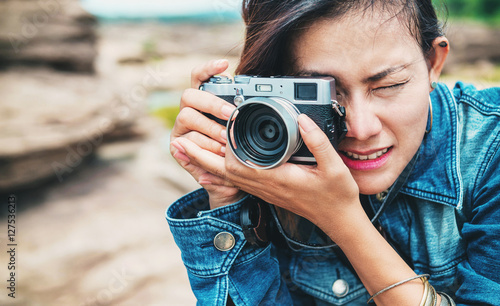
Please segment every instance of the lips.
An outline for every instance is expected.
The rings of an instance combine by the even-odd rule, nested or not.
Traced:
[[[340,151],[343,153],[340,156],[348,168],[355,170],[360,170],[364,171],[377,169],[381,167],[388,161],[390,156],[392,152],[392,146],[387,148],[381,149],[376,151],[368,152],[364,154],[356,153],[348,151]]]

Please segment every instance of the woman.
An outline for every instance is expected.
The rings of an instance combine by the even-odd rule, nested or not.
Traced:
[[[302,139],[318,162],[313,166],[288,163],[270,170],[253,169],[240,163],[226,147],[226,128],[206,117],[204,112],[227,121],[235,106],[197,88],[205,81],[229,68],[226,60],[214,61],[192,71],[192,88],[185,91],[171,138],[171,154],[204,188],[181,198],[167,210],[167,220],[181,250],[194,293],[202,304],[223,305],[232,301],[237,305],[277,304],[318,305],[364,304],[369,299],[381,305],[428,305],[467,304],[500,305],[500,194],[500,171],[497,166],[500,161],[499,88],[480,91],[459,82],[452,90],[437,82],[449,50],[448,40],[442,35],[431,1],[410,0],[390,1],[285,1],[244,0],[243,14],[247,29],[245,47],[236,73],[254,75],[332,76],[336,79],[338,101],[346,110],[347,135],[335,150],[322,130],[304,114],[298,118]],[[284,209],[311,221],[336,244],[320,247],[308,246],[287,237],[292,231],[282,215],[280,231],[286,242],[259,246],[248,242],[241,230],[240,207],[260,199],[275,206],[278,213]]]

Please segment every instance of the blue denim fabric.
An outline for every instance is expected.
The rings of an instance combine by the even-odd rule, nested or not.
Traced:
[[[389,241],[417,274],[426,273],[431,275],[430,282],[437,290],[448,293],[458,304],[500,305],[500,167],[500,88],[478,91],[473,87],[459,82],[452,91],[441,83],[431,94],[433,109],[433,126],[431,132],[425,136],[415,160],[414,168],[407,167],[408,177],[400,177],[402,187],[398,190],[391,190],[386,209],[379,219]],[[273,245],[263,248],[251,246],[245,242],[239,222],[239,209],[242,203],[251,200],[249,196],[234,204],[209,211],[207,193],[201,189],[181,198],[167,209],[167,219],[187,269],[193,291],[200,305],[225,305],[228,294],[239,305],[364,305],[369,296],[358,277],[331,250],[307,250],[295,251],[277,248]],[[218,251],[213,244],[214,236],[223,231],[231,233],[236,239],[235,247],[228,251]],[[336,280],[343,280],[350,286],[345,296],[337,296],[331,288]],[[368,203],[375,211],[383,204],[374,196],[368,196]]]

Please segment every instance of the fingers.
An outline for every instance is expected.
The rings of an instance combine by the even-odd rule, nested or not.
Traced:
[[[333,147],[325,133],[305,114],[301,114],[298,118],[300,131],[304,142],[315,158],[318,165],[318,169],[323,170],[333,169],[339,165],[343,165],[343,163]]]
[[[191,77],[191,88],[198,89],[202,83],[210,79],[212,76],[223,73],[227,69],[229,65],[228,61],[224,59],[214,60],[207,63],[192,70]]]
[[[207,172],[200,167],[196,166],[186,154],[184,147],[179,143],[179,142],[175,141],[171,143],[173,148],[172,151],[173,151],[172,155],[183,168],[190,173],[192,177],[199,182],[202,186],[213,185],[221,186],[234,187],[233,185]]]
[[[181,98],[180,108],[181,112],[184,108],[192,108],[201,112],[210,114],[216,117],[224,120],[228,120],[233,111],[236,107],[232,104],[210,93],[204,91],[192,89],[186,89]]]
[[[225,156],[226,148],[226,146],[217,141],[214,140],[202,134],[195,132],[190,132],[183,136],[195,143],[203,149],[209,151],[213,153],[221,156]]]
[[[175,140],[183,149],[183,154],[189,157],[191,163],[192,163],[208,172],[209,172],[221,178],[225,178],[226,176],[224,162],[225,164],[224,158],[220,156],[207,151],[201,148],[196,144],[190,140],[184,137],[180,137]]]
[[[198,132],[207,136],[220,143],[225,144],[227,139],[225,126],[221,125],[195,110],[191,108],[184,108],[178,115],[174,124],[171,135],[171,139],[182,136],[193,131]]]

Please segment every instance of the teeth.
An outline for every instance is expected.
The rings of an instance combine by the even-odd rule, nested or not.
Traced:
[[[372,160],[377,158],[381,156],[389,150],[387,148],[380,151],[373,153],[370,155],[360,155],[350,152],[345,152],[346,155],[351,158],[357,160]]]

